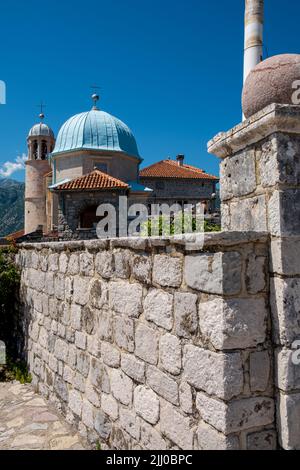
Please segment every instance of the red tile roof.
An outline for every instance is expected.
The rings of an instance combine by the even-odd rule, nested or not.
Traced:
[[[10,234],[5,237],[7,240],[12,241],[24,236],[25,232],[25,230],[23,229],[21,230],[20,230],[16,232]]]
[[[177,161],[171,160],[162,160],[140,171],[140,177],[143,178],[171,178],[194,179],[206,179],[218,181],[219,179],[212,175],[208,174],[202,170],[193,166],[185,164],[179,165]]]
[[[124,182],[98,170],[94,170],[94,171],[88,174],[65,183],[60,184],[53,189],[58,190],[95,190],[106,189],[110,190],[115,189],[124,189],[128,188],[128,184]]]

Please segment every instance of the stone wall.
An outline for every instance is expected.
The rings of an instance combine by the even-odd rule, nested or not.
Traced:
[[[28,337],[27,356],[34,383],[38,390],[52,401],[91,442],[101,441],[104,448],[133,449],[275,449],[277,444],[274,403],[273,354],[270,311],[268,305],[269,291],[268,264],[268,236],[256,233],[206,234],[203,249],[187,250],[179,241],[155,239],[116,239],[108,241],[26,244],[22,246],[17,261],[22,270],[21,294],[25,333]]]

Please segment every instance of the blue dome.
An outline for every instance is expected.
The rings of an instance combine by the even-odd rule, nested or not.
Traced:
[[[129,155],[140,158],[136,142],[134,137],[131,131],[123,122],[107,113],[93,108],[91,111],[79,114],[72,117],[62,126],[58,134],[55,147],[53,153],[54,155],[61,152],[66,152],[84,149],[93,150],[103,150],[123,152]]]

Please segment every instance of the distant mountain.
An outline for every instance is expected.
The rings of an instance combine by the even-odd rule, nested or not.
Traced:
[[[24,227],[24,200],[25,184],[17,181],[5,178],[0,178],[0,238],[14,232],[20,230]]]

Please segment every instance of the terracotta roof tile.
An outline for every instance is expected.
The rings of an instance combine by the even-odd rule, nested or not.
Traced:
[[[7,240],[12,241],[24,236],[25,232],[25,230],[23,229],[21,230],[20,230],[16,232],[10,234],[5,237]]]
[[[207,173],[200,169],[190,165],[184,164],[180,166],[177,161],[171,160],[162,160],[140,171],[140,177],[161,178],[171,178],[194,179],[206,179],[218,181],[219,179],[216,177]]]
[[[57,190],[86,190],[109,189],[107,190],[116,189],[124,189],[128,188],[128,184],[124,182],[98,170],[94,170],[94,171],[88,174],[57,186],[54,188]]]

